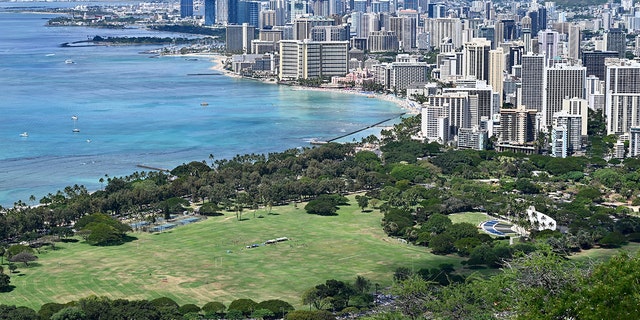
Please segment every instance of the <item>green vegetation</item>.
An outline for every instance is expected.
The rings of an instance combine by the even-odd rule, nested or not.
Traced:
[[[192,303],[201,306],[212,300],[222,301],[227,304],[240,297],[258,300],[282,299],[296,306],[301,307],[301,294],[314,283],[321,283],[328,279],[350,280],[360,273],[383,287],[391,283],[390,273],[412,260],[417,268],[431,268],[443,263],[458,265],[460,258],[434,256],[425,248],[407,246],[387,237],[379,226],[381,215],[378,210],[363,214],[351,195],[349,205],[341,207],[337,216],[327,217],[307,214],[304,210],[293,206],[276,207],[269,216],[264,208],[258,211],[266,218],[237,221],[231,213],[159,234],[135,233],[138,240],[118,246],[93,247],[83,243],[59,243],[54,250],[40,250],[39,266],[21,269],[23,276],[10,278],[15,290],[1,297],[4,304],[26,306],[36,309],[48,302],[62,303],[94,295],[112,298],[149,299],[166,296],[181,304]],[[290,241],[249,249],[244,246],[285,235]]]

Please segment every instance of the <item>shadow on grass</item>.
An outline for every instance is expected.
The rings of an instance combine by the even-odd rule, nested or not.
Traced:
[[[60,239],[60,242],[65,243],[75,243],[80,241],[77,239],[69,238],[67,239]]]
[[[366,210],[362,210],[361,213],[370,213],[374,211],[371,209],[364,209]]]
[[[13,285],[7,285],[9,286],[1,287],[0,288],[0,293],[7,293],[13,291],[16,287]]]

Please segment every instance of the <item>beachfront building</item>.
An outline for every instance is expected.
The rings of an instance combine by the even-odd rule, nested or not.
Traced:
[[[280,80],[290,80],[320,78],[326,79],[336,76],[344,76],[348,71],[348,41],[317,42],[309,40],[300,41],[296,40],[284,40],[280,42],[280,49],[279,76]]]
[[[640,126],[640,63],[634,61],[623,59],[607,59],[606,66],[605,112],[607,119],[607,133],[621,135],[629,132],[632,127]]]
[[[255,27],[246,23],[241,24],[243,25],[230,25],[226,26],[226,51],[232,53],[251,53],[251,41],[254,40],[254,33]]]

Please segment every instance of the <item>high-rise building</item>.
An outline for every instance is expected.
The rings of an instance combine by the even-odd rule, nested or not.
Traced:
[[[577,151],[581,150],[582,146],[581,144],[582,138],[582,117],[579,115],[570,114],[564,111],[560,111],[553,115],[553,131],[557,128],[563,128],[564,133],[562,139],[566,141],[563,148],[567,148],[562,152],[568,155],[572,154]]]
[[[464,62],[463,67],[463,74],[466,78],[471,79],[483,80],[488,81],[489,79],[489,52],[491,49],[491,42],[484,38],[475,38],[464,44],[463,55]]]
[[[215,11],[216,17],[215,21],[220,24],[225,25],[229,24],[228,23],[228,17],[229,15],[228,11],[228,6],[229,2],[225,0],[215,0]]]
[[[605,82],[593,75],[589,75],[586,79],[587,80],[586,85],[587,92],[586,92],[588,103],[588,107],[592,110],[602,113],[605,108],[605,97],[604,93],[605,89]]]
[[[217,2],[214,0],[205,0],[204,5],[205,3],[205,12],[204,17],[205,19],[204,24],[207,26],[211,26],[215,24],[216,18],[215,3]]]
[[[407,52],[414,51],[417,47],[417,36],[416,32],[417,24],[417,12],[410,10],[402,10],[398,12],[398,17],[390,17],[390,30],[395,32],[400,42],[400,50]]]
[[[319,42],[308,40],[303,41],[295,40],[286,40],[280,41],[280,50],[279,79],[284,80],[307,79],[320,78],[329,78],[333,76],[344,76],[348,71],[348,41],[327,41]]]
[[[455,49],[463,46],[462,35],[463,34],[462,21],[457,18],[439,18],[435,19],[429,18],[424,20],[424,26],[425,32],[429,32],[431,36],[431,43],[438,44],[442,42],[444,38],[450,38]]]
[[[493,115],[498,113],[500,107],[497,96],[492,87],[482,80],[456,80],[454,88],[444,88],[443,93],[456,92],[466,92],[469,96],[470,127],[482,125],[482,119],[493,119]]]
[[[477,126],[472,128],[462,128],[458,130],[458,136],[457,145],[459,149],[485,150],[487,147],[488,138],[488,134],[486,130],[480,129]]]
[[[631,127],[629,133],[629,156],[632,157],[639,157],[640,155],[640,127]]]
[[[631,127],[636,127],[640,126],[640,63],[624,59],[608,59],[606,69],[605,112],[607,119],[607,128],[608,134],[614,134],[621,135],[629,132]]]
[[[180,17],[183,18],[192,17],[193,15],[193,0],[180,0]]]
[[[591,51],[587,52],[582,52],[582,64],[586,67],[587,71],[587,75],[593,75],[597,77],[602,80],[605,79],[605,70],[606,72],[605,63],[605,58],[615,58],[618,56],[618,52],[603,51]]]
[[[568,145],[567,128],[563,127],[552,127],[551,138],[550,144],[551,154],[554,157],[565,158],[569,155],[568,149]]]
[[[499,103],[502,103],[503,99],[503,90],[504,72],[506,68],[506,57],[502,47],[496,49],[489,52],[490,59],[489,60],[489,83],[495,92],[497,92],[499,97]]]
[[[311,29],[311,41],[348,41],[350,37],[349,25],[344,25],[340,26],[316,26]]]
[[[445,114],[444,108],[442,107],[427,106],[422,108],[421,113],[421,130],[422,136],[430,142],[437,142],[443,144],[449,143],[449,121]]]
[[[609,51],[617,52],[619,58],[624,58],[626,53],[626,34],[623,29],[617,28],[610,28],[604,35],[605,40],[606,44],[606,50]]]
[[[547,61],[546,65],[550,65],[549,61],[551,61],[560,55],[559,48],[559,34],[557,31],[547,30],[541,30],[538,34],[539,48],[539,52],[545,55]]]
[[[311,28],[319,26],[330,26],[334,25],[334,20],[326,17],[311,16],[309,17],[303,17],[295,19],[294,26],[294,40],[300,40],[311,39]]]
[[[394,52],[398,50],[399,46],[398,39],[394,31],[380,30],[382,31],[374,31],[369,34],[368,39],[369,52],[385,52],[390,51]]]
[[[421,82],[427,82],[428,79],[429,67],[428,63],[416,61],[397,61],[390,64],[388,88],[389,89],[400,91],[407,89],[410,84]]]
[[[469,100],[469,94],[466,92],[446,92],[438,95],[430,95],[426,97],[425,105],[432,107],[442,107],[442,112],[440,115],[448,118],[449,129],[448,136],[452,137],[457,135],[460,128],[471,128],[471,119]]]
[[[563,99],[562,112],[572,116],[579,116],[581,123],[581,129],[580,136],[587,136],[588,132],[588,101],[585,99],[573,98],[568,99]]]
[[[233,53],[251,53],[251,41],[254,40],[254,33],[255,27],[246,23],[241,24],[243,25],[228,25],[226,28],[226,51]]]
[[[531,143],[535,141],[537,137],[536,118],[537,111],[534,109],[526,109],[523,105],[515,109],[500,109],[500,126],[498,134],[498,139],[501,144],[516,145],[523,145]]]
[[[543,125],[550,127],[553,125],[553,114],[562,110],[562,105],[563,99],[578,98],[585,99],[586,68],[579,66],[573,66],[565,64],[557,64],[551,67],[545,68],[545,72],[543,89],[543,108],[542,112],[543,118]]]
[[[544,85],[544,67],[545,63],[543,55],[535,54],[525,54],[522,58],[522,70],[520,102],[519,104],[524,106],[528,109],[538,110],[538,112],[542,112],[543,104],[542,96]]]
[[[581,27],[575,24],[571,24],[569,28],[568,42],[569,52],[568,56],[571,60],[576,61],[581,58],[580,51],[581,39],[582,35],[581,34]]]

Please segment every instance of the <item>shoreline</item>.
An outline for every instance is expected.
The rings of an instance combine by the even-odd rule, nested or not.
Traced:
[[[416,115],[420,114],[420,110],[416,107],[412,107],[410,101],[398,97],[391,94],[384,94],[362,91],[337,88],[309,87],[297,85],[289,85],[294,91],[301,90],[328,92],[344,94],[349,94],[365,96],[369,98],[373,98],[396,104],[401,109],[412,115]],[[210,70],[221,72],[223,75],[234,78],[259,81],[266,84],[274,84],[278,85],[278,83],[273,81],[266,81],[262,79],[250,78],[245,77],[236,74],[231,71],[224,69],[224,63],[230,57],[220,54],[186,54],[188,55],[206,57],[210,58],[210,61],[214,63]]]

